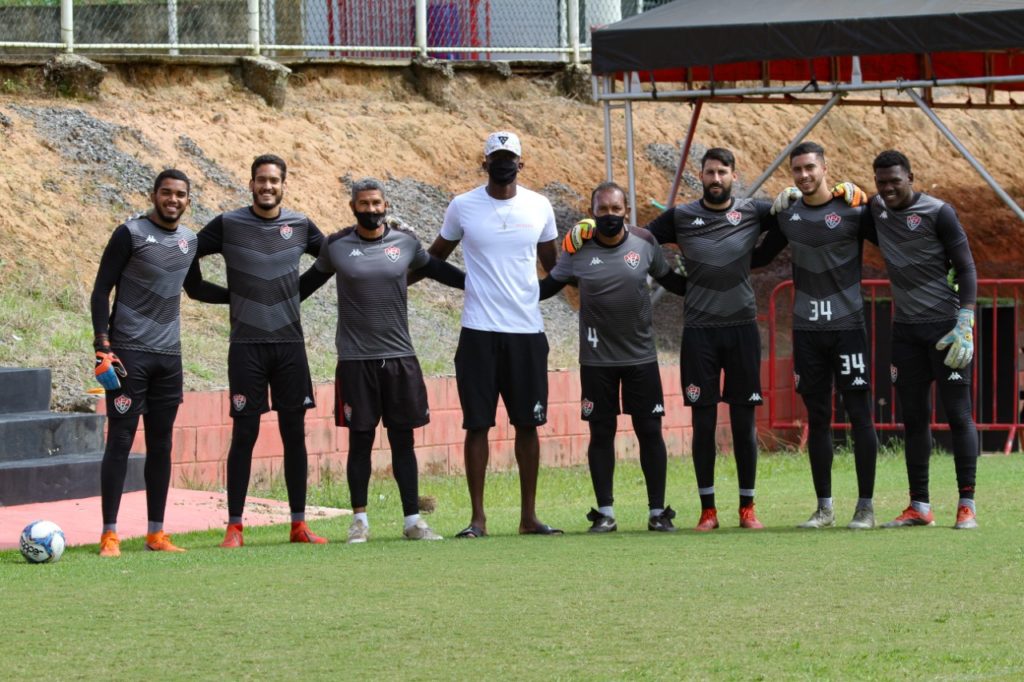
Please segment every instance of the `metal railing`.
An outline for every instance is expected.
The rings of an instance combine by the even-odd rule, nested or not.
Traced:
[[[238,54],[309,57],[408,58],[415,56],[448,59],[514,60],[519,59],[567,60],[576,63],[589,57],[590,30],[664,3],[669,0],[87,0],[0,0],[0,54],[33,54],[41,51],[188,54]]]
[[[981,439],[991,441],[988,450],[999,449],[1008,454],[1013,448],[1018,434],[1024,435],[1021,405],[1022,376],[1019,354],[1022,349],[1022,326],[1021,311],[1024,304],[1024,279],[979,279],[975,331],[975,353],[972,376],[972,411]],[[806,429],[806,412],[802,401],[797,395],[791,359],[791,319],[794,290],[792,280],[787,280],[776,287],[770,296],[768,310],[769,366],[768,372],[769,422],[771,429]],[[893,309],[889,280],[863,280],[864,306],[868,338],[870,383],[873,394],[875,427],[880,431],[897,431],[903,428],[890,371],[889,331],[892,327]],[[944,431],[949,427],[941,418],[940,402],[933,387],[931,424],[933,429]],[[833,428],[843,430],[851,428],[835,410],[836,404],[834,399]]]

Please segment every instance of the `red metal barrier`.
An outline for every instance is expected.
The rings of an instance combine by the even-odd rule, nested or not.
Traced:
[[[979,432],[1007,432],[1002,451],[1009,454],[1019,431],[1023,436],[1020,403],[1022,379],[1017,355],[1022,349],[1021,308],[1024,303],[1024,279],[979,279],[975,329],[976,339],[974,368],[972,380],[972,408]],[[791,368],[791,314],[794,295],[793,282],[789,279],[776,287],[770,296],[768,312],[769,367],[768,374],[770,428],[784,429],[803,428],[806,435],[806,411],[790,377],[780,376],[780,367]],[[886,366],[883,376],[878,376],[878,357],[889,358],[888,332],[879,340],[879,328],[891,329],[893,309],[889,280],[863,280],[863,287],[870,359],[870,379],[874,398],[876,429],[890,431],[902,429],[903,425],[897,421],[895,388],[891,384]],[[947,431],[948,425],[938,420],[938,401],[933,387],[932,428]],[[833,429],[849,429],[849,423],[837,420],[833,415]]]

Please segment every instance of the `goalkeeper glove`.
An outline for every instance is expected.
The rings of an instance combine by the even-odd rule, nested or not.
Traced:
[[[949,349],[943,364],[953,369],[963,369],[971,362],[974,352],[972,328],[974,324],[974,311],[962,307],[957,313],[957,322],[953,329],[939,340],[936,344],[936,350]]]
[[[787,187],[779,193],[773,202],[770,211],[773,216],[789,208],[795,202],[801,198],[802,194],[798,188],[794,187]]]
[[[946,282],[950,289],[955,293],[959,293],[959,285],[956,279],[957,275],[955,267],[950,267],[947,273]]]
[[[583,246],[585,241],[591,239],[593,235],[596,223],[593,219],[588,218],[580,221],[573,226],[566,234],[563,240],[562,249],[565,253],[574,254]]]
[[[685,266],[685,262],[681,254],[673,251],[672,253],[668,255],[667,260],[671,270],[682,277],[687,277],[687,272]]]
[[[855,207],[865,205],[868,201],[868,195],[858,186],[851,182],[842,182],[835,185],[832,189],[832,196],[836,198],[842,198],[850,207]]]
[[[97,380],[105,390],[113,391],[119,389],[121,386],[120,378],[127,377],[127,371],[117,356],[108,349],[105,351],[101,350],[97,350],[95,356],[95,376]]]

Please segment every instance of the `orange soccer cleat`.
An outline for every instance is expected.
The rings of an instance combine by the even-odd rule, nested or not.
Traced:
[[[121,555],[120,548],[120,542],[117,533],[111,529],[102,533],[100,543],[99,555],[102,557],[118,557]]]
[[[220,543],[220,547],[227,548],[236,548],[244,546],[243,529],[242,524],[228,524],[225,535],[224,540]]]
[[[698,532],[708,532],[713,530],[719,528],[719,522],[717,516],[717,512],[716,508],[710,508],[708,509],[702,509],[698,523],[695,527],[694,530]]]
[[[906,508],[903,512],[892,521],[883,524],[883,528],[888,528],[918,526],[930,526],[934,525],[934,515],[930,510],[925,514],[920,513],[911,505]]]
[[[757,519],[755,512],[755,506],[753,503],[749,505],[740,507],[739,512],[740,521],[738,525],[742,528],[751,529],[763,529],[764,527],[762,523]]]
[[[174,552],[180,553],[186,551],[185,549],[175,546],[171,540],[170,536],[163,531],[158,531],[154,533],[147,534],[146,538],[145,549],[151,551]]]
[[[327,544],[328,540],[312,533],[308,527],[305,521],[292,522],[290,534],[290,542],[295,543]]]

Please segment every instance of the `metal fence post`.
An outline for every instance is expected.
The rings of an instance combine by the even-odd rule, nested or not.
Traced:
[[[420,58],[427,58],[427,0],[415,0],[415,46],[419,53]]]
[[[65,47],[65,51],[70,54],[74,52],[74,33],[73,10],[73,4],[72,0],[61,0],[61,40]]]
[[[170,44],[169,55],[179,55],[178,45],[179,43],[178,18],[177,14],[178,6],[177,0],[167,0],[168,24],[168,39]]]
[[[580,64],[580,42],[579,19],[579,0],[568,0],[567,5],[567,16],[569,43],[572,50],[572,62],[575,66]]]
[[[248,32],[248,42],[253,54],[258,56],[260,53],[260,0],[247,0]]]

